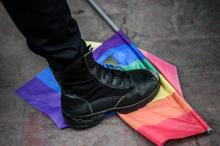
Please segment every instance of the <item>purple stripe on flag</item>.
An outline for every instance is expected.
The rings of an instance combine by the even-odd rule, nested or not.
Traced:
[[[120,36],[124,34],[122,33],[120,31],[118,32],[111,37],[106,41],[99,47],[93,52],[93,56],[95,60],[97,60],[103,52],[107,51],[107,50],[120,46],[118,45],[122,45],[128,43],[132,44],[132,42],[130,41],[128,37],[124,37],[125,40],[126,38],[126,42],[121,38],[122,37]]]
[[[20,88],[16,91],[16,94],[32,105],[34,107],[45,114],[50,116],[58,127],[60,128],[64,128],[68,127],[63,118],[61,109],[61,105],[60,98],[61,100],[60,94],[56,92],[50,88],[37,78],[35,77],[26,84]]]

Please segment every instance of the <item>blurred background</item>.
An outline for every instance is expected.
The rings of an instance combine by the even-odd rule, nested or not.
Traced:
[[[132,40],[141,48],[145,49],[157,56],[172,63],[177,66],[183,91],[187,101],[192,105],[214,130],[214,134],[210,135],[201,135],[175,141],[171,141],[166,145],[173,146],[220,146],[220,105],[220,20],[220,0],[162,0],[96,0],[103,8]],[[135,132],[116,116],[103,121],[102,123],[94,128],[83,131],[75,131],[71,129],[59,130],[49,118],[34,109],[29,105],[15,95],[15,90],[47,66],[46,60],[34,54],[27,48],[25,40],[15,26],[0,2],[0,106],[0,145],[5,146],[91,146],[152,146],[153,144]],[[85,0],[69,0],[68,2],[72,12],[72,16],[78,21],[82,35],[85,40],[89,40],[102,42],[115,33],[110,28],[97,14],[88,4]]]

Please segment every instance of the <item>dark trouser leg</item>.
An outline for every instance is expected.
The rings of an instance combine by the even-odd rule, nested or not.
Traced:
[[[56,66],[56,62],[59,62],[63,60],[75,59],[79,54],[81,48],[85,47],[84,43],[81,39],[81,35],[76,21],[72,17],[68,6],[66,0],[2,0],[2,2],[11,17],[18,28],[25,37],[28,45],[31,50],[37,54],[42,56],[49,60],[52,64]]]

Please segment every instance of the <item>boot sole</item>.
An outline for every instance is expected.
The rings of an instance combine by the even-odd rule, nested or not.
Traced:
[[[143,107],[147,104],[152,101],[158,92],[160,88],[160,83],[159,83],[155,90],[147,97],[140,101],[134,104],[127,106],[113,108],[106,110],[102,111],[89,115],[83,116],[79,116],[71,118],[68,117],[64,115],[64,119],[68,122],[70,127],[75,129],[77,130],[81,130],[92,127],[98,124],[104,119],[106,111],[107,112],[116,112],[120,113],[125,114],[135,111]]]

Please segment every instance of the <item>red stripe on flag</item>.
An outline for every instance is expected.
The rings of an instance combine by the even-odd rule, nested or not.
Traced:
[[[142,126],[138,129],[138,133],[139,132],[147,138],[151,140],[151,141],[155,143],[159,146],[163,146],[166,141],[168,140],[182,138],[198,134],[203,133],[207,130],[192,116],[192,114],[194,111],[191,112],[183,115],[179,117],[165,120],[160,123],[156,125],[148,125]]]

